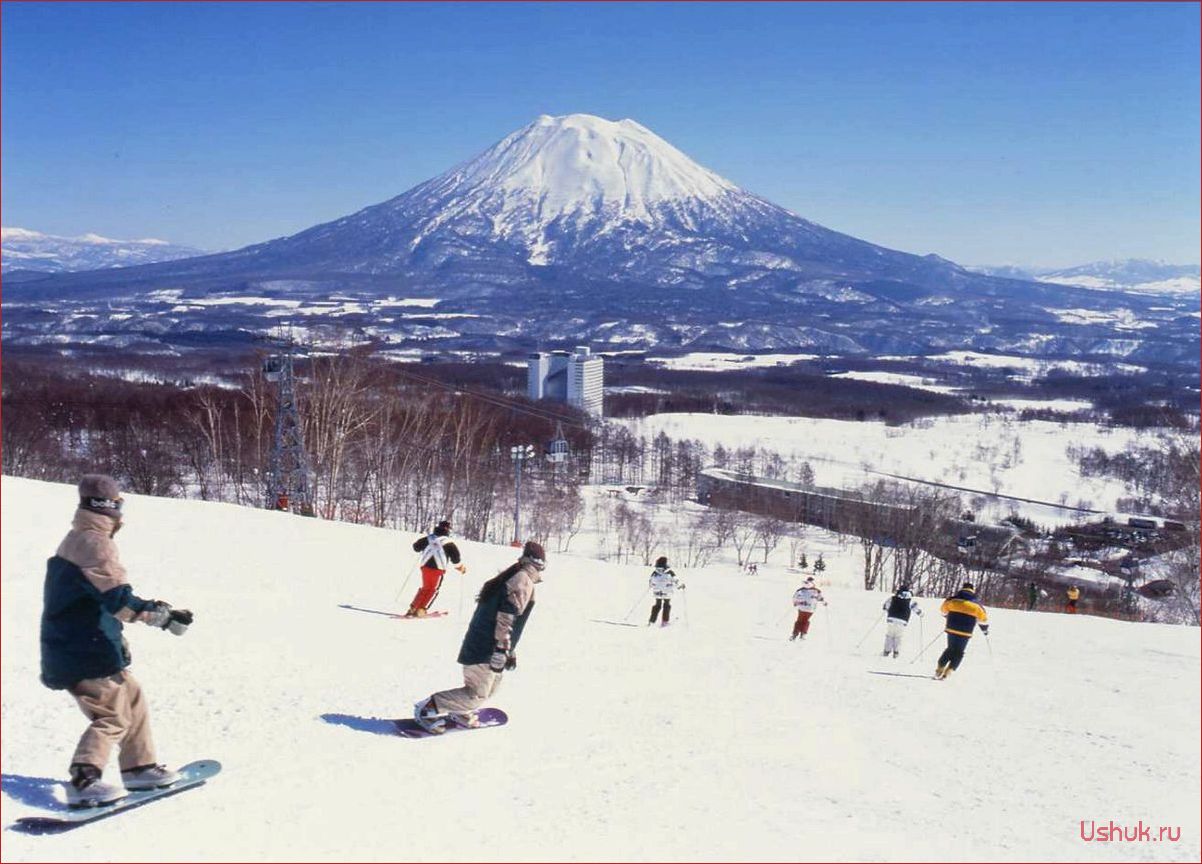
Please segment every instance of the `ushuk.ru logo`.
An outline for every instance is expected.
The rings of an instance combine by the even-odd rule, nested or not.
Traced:
[[[1134,825],[1122,825],[1111,820],[1106,823],[1099,823],[1095,820],[1080,820],[1080,837],[1085,842],[1179,842],[1181,834],[1181,827],[1145,825],[1141,819]]]

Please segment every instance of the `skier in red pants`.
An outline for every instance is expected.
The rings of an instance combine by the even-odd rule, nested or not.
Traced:
[[[798,612],[790,640],[805,639],[808,632],[811,618],[819,603],[827,605],[822,593],[815,583],[813,577],[807,577],[803,585],[793,594],[793,603]]]
[[[448,565],[452,565],[462,574],[466,572],[466,568],[461,562],[460,554],[455,544],[449,541],[451,526],[449,521],[444,520],[437,525],[429,535],[419,538],[413,545],[413,549],[421,555],[420,563],[422,584],[404,617],[426,617],[430,606],[436,598]]]

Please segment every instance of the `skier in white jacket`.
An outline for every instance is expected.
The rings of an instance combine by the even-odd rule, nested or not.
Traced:
[[[821,591],[816,585],[813,577],[807,577],[804,583],[793,595],[793,605],[798,611],[798,615],[793,627],[791,641],[799,638],[804,639],[808,633],[811,617],[819,604],[824,606],[828,605],[823,596]]]
[[[670,618],[671,600],[676,589],[685,589],[684,584],[680,582],[676,575],[668,566],[668,559],[662,556],[656,560],[655,568],[649,578],[649,586],[655,601],[651,610],[648,626],[654,625],[662,607],[662,620],[661,627],[668,626]]]

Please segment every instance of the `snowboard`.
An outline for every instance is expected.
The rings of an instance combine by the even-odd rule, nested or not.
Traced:
[[[504,711],[494,708],[483,708],[476,713],[481,725],[471,729],[459,725],[449,720],[446,721],[446,731],[442,733],[432,733],[424,729],[413,719],[398,719],[393,722],[400,737],[415,739],[444,737],[446,735],[506,725],[508,717]]]
[[[181,779],[169,787],[134,791],[129,792],[127,796],[110,804],[92,807],[73,808],[63,804],[61,808],[44,814],[18,818],[15,828],[26,833],[39,834],[59,833],[131,810],[203,785],[221,771],[222,765],[216,760],[203,760],[190,763],[180,768]]]

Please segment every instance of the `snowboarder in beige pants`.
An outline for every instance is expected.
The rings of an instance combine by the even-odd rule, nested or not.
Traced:
[[[103,766],[107,764],[114,744],[119,746],[119,766],[123,772],[156,762],[147,704],[140,685],[128,671],[122,671],[108,677],[82,680],[68,690],[90,722],[79,742],[72,759],[72,765]]]
[[[528,540],[518,561],[484,583],[477,598],[477,605],[457,658],[463,669],[464,686],[437,692],[415,703],[414,720],[427,731],[436,734],[445,732],[447,718],[462,726],[472,727],[480,725],[474,711],[496,692],[504,671],[516,669],[517,661],[514,652],[534,606],[534,586],[541,582],[546,558],[542,545]]]
[[[137,621],[183,636],[193,619],[192,613],[160,601],[143,599],[132,593],[113,538],[122,525],[123,500],[117,481],[107,475],[85,474],[79,486],[79,506],[74,515],[71,529],[47,564],[41,625],[41,680],[48,688],[69,692],[90,722],[73,755],[67,797],[71,806],[96,806],[123,798],[127,791],[167,786],[179,779],[179,774],[157,763],[146,699],[136,679],[127,670],[131,659],[122,624]],[[103,782],[103,772],[115,744],[119,749],[119,762],[124,788]]]

